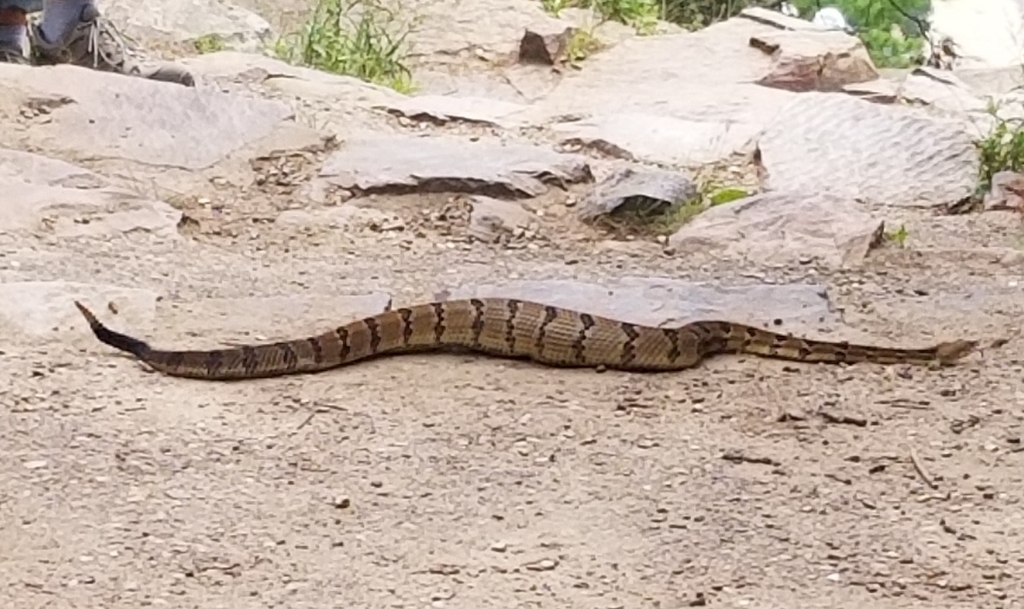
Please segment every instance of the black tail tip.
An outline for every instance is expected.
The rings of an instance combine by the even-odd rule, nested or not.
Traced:
[[[74,303],[77,308],[87,321],[91,328],[95,330],[96,327],[102,327],[102,325],[93,313],[79,301],[75,300]]]
[[[96,338],[101,342],[111,347],[131,353],[138,357],[143,357],[151,350],[148,343],[114,331],[104,326],[92,312],[80,302],[76,300],[74,304],[85,318]]]

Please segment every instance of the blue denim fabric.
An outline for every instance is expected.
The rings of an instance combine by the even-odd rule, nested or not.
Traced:
[[[28,13],[38,12],[43,10],[43,0],[0,0],[0,9],[20,9]]]

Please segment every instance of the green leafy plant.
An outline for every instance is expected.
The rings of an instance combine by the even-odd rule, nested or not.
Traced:
[[[735,188],[727,188],[718,190],[709,196],[708,197],[710,207],[720,205],[744,198],[751,195],[746,190]]]
[[[645,237],[670,235],[705,210],[706,206],[701,197],[673,202],[671,205],[656,204],[652,205],[645,197],[639,196],[632,200],[628,200],[617,210],[596,220],[596,224],[620,236],[641,236]]]
[[[287,61],[338,74],[354,76],[373,83],[389,86],[401,92],[409,92],[412,88],[411,73],[405,64],[407,54],[405,42],[409,31],[407,27],[399,27],[395,13],[380,0],[319,0],[312,14],[300,31],[279,39],[272,49],[277,56]]]
[[[905,243],[909,235],[909,234],[902,222],[897,230],[887,231],[884,235],[887,241],[891,242],[901,248],[905,247]]]
[[[697,190],[693,197],[677,201],[670,205],[645,205],[646,199],[638,196],[635,202],[630,201],[619,208],[613,215],[604,217],[602,224],[618,233],[646,236],[655,235],[665,236],[674,233],[694,218],[708,209],[747,197],[754,194],[742,188],[733,187],[719,188],[712,179],[696,178]]]
[[[208,34],[199,37],[193,41],[193,45],[195,48],[197,53],[202,54],[215,52],[224,50],[226,45],[223,39],[218,34]]]
[[[639,33],[650,33],[656,25],[660,14],[660,0],[588,0],[588,4],[592,5],[601,15],[607,19],[618,21],[634,27]]]
[[[584,29],[577,29],[570,38],[567,45],[566,54],[569,64],[575,66],[590,55],[601,48],[601,43],[593,34],[590,30]]]
[[[661,9],[661,0],[541,0],[543,8],[551,14],[556,16],[563,10],[567,8],[576,8],[593,9],[603,20],[617,21],[632,26],[638,33],[645,34],[652,32],[657,24]]]
[[[789,0],[803,18],[810,19],[823,5],[835,7],[844,15],[848,23],[853,26],[875,64],[881,67],[906,67],[920,63],[925,45],[924,35],[919,28],[926,22],[931,6],[931,0],[836,0],[830,0],[826,3],[816,0]],[[763,0],[662,0],[658,17],[677,24],[687,29],[696,30],[737,15],[745,8],[772,4]]]
[[[541,0],[544,10],[550,14],[557,17],[563,9],[573,6],[573,0]]]
[[[924,33],[920,28],[926,21],[931,8],[931,0],[898,0],[897,4],[891,0],[832,0],[829,4],[835,6],[855,29],[874,63],[880,67],[903,68],[921,64],[925,44]],[[791,0],[802,16],[811,17],[819,7],[819,0]]]
[[[1006,119],[999,117],[998,108],[995,104],[989,103],[988,112],[995,120],[993,129],[975,144],[979,154],[979,182],[977,196],[981,196],[990,189],[992,177],[997,173],[1004,170],[1019,171],[1024,167],[1024,120],[1017,118]]]
[[[749,6],[757,6],[762,3],[749,0],[665,0],[662,4],[660,18],[677,24],[689,30],[697,30],[717,22],[733,17]]]
[[[905,37],[896,25],[890,30],[875,28],[860,32],[859,36],[873,62],[880,67],[905,68],[921,64],[923,59],[924,39],[920,37]]]

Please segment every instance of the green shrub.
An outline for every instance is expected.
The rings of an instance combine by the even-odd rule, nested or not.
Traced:
[[[661,9],[661,0],[541,0],[546,11],[556,16],[565,8],[576,8],[593,9],[602,19],[619,22],[632,26],[640,33],[650,33],[657,23]]]
[[[996,120],[993,129],[976,143],[979,155],[979,183],[976,196],[981,197],[990,189],[992,177],[1000,171],[1021,171],[1024,167],[1024,121],[1019,118],[1001,118],[998,113],[998,107],[990,103],[989,112]]]
[[[827,3],[840,10],[861,39],[873,61],[880,67],[906,67],[921,63],[925,41],[917,23],[925,23],[932,0],[899,0],[898,5],[891,0],[831,0]],[[593,7],[604,17],[632,25],[640,31],[650,31],[659,19],[672,22],[690,30],[696,30],[737,15],[745,8],[773,4],[764,0],[542,0],[546,9],[554,14],[567,7],[574,6],[586,8]],[[790,0],[804,18],[811,19],[821,4],[820,0]]]
[[[925,41],[919,25],[925,23],[931,8],[931,0],[899,0],[898,4],[890,0],[831,0],[830,4],[841,11],[850,25],[854,27],[872,59],[880,67],[902,68],[920,64]],[[818,9],[819,0],[790,0],[802,16],[810,19]]]
[[[199,37],[193,41],[193,45],[197,53],[202,54],[216,52],[225,50],[226,46],[224,41],[218,34],[208,34]]]

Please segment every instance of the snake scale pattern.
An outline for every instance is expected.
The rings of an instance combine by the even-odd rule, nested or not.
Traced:
[[[695,367],[707,356],[728,353],[742,353],[801,362],[898,364],[950,365],[975,349],[976,341],[958,340],[915,349],[872,346],[804,339],[727,321],[696,321],[677,328],[660,328],[634,324],[564,308],[521,300],[498,298],[478,298],[422,304],[390,310],[348,323],[320,335],[274,343],[206,350],[159,350],[140,340],[107,328],[81,302],[75,302],[99,342],[131,354],[157,371],[172,376],[208,380],[239,380],[323,371],[378,356],[419,351],[468,351],[506,358],[527,359],[545,365],[561,367],[587,367],[633,371],[671,371]]]

